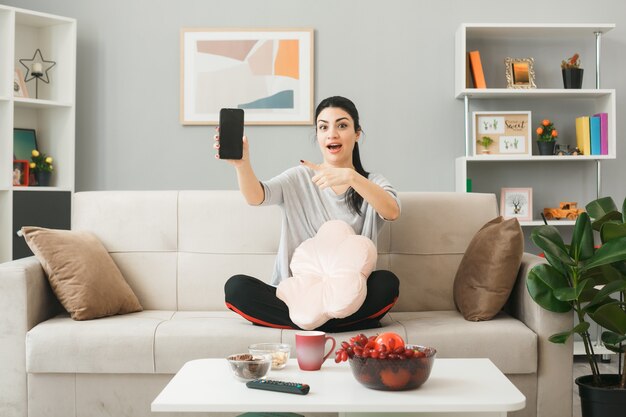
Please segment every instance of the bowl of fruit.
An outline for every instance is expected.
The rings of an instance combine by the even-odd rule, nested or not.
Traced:
[[[406,344],[400,335],[392,332],[387,332],[379,335],[368,337],[362,334],[350,338],[349,342],[344,341],[336,352],[335,362],[348,361],[353,375],[358,382],[367,387],[372,389],[392,391],[398,391],[415,389],[422,385],[429,377],[436,354],[435,348],[416,345]]]

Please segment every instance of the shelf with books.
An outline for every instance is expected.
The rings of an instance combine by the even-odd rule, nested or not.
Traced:
[[[469,23],[460,25],[456,33],[455,66],[455,97],[464,101],[465,129],[465,155],[455,159],[455,189],[459,192],[478,192],[495,193],[500,199],[500,190],[508,188],[532,189],[533,208],[531,221],[520,222],[524,226],[535,226],[544,223],[539,219],[543,208],[558,207],[561,201],[578,202],[581,206],[601,195],[601,161],[617,158],[616,103],[616,90],[600,88],[601,39],[605,34],[614,28],[614,24],[548,24]],[[586,153],[577,136],[576,120],[582,117],[591,117],[601,113],[607,114],[603,129],[605,142],[604,154],[572,155],[577,148]],[[549,119],[558,131],[557,142],[565,155],[540,156],[536,141],[536,130],[544,119]],[[565,89],[560,62],[578,52],[585,70],[582,89]],[[510,65],[506,67],[507,57],[509,63],[513,60],[533,63],[528,69],[537,88],[528,83],[521,87],[511,83]],[[516,134],[508,132],[513,116],[528,112],[528,124]],[[485,79],[485,88],[475,88],[471,75],[479,55],[481,71]],[[589,118],[588,136],[587,151],[592,149],[592,122]],[[549,222],[558,226],[571,226],[575,222],[561,220]],[[490,135],[490,128],[478,128],[493,118],[494,134]],[[515,136],[514,148],[510,148],[510,134]],[[470,53],[477,50],[472,61]],[[532,128],[529,138],[528,125]],[[492,141],[484,140],[487,135]]]

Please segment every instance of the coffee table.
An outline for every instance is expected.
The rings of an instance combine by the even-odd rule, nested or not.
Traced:
[[[194,360],[186,363],[151,404],[152,412],[321,412],[337,412],[340,416],[389,415],[400,413],[407,415],[447,417],[458,416],[506,416],[507,412],[522,409],[525,405],[525,397],[499,370],[489,359],[436,359],[429,380],[417,390],[395,392],[371,390],[359,384],[353,377],[348,363],[335,364],[333,360],[327,360],[320,371],[301,371],[293,358],[283,370],[270,371],[268,379],[307,383],[311,388],[308,395],[298,395],[250,389],[233,377],[229,365],[224,358]]]

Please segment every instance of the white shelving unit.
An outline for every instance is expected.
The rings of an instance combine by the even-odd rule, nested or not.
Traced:
[[[473,191],[499,193],[501,187],[532,187],[538,196],[533,205],[534,220],[520,223],[524,226],[544,224],[539,219],[539,213],[543,207],[558,207],[559,200],[578,201],[567,197],[567,192],[554,192],[574,187],[580,205],[601,195],[601,160],[616,159],[616,90],[600,88],[601,38],[616,26],[612,24],[491,24],[471,23],[461,25],[456,32],[455,65],[455,97],[464,101],[465,127],[465,155],[455,160],[455,187],[457,192],[466,192],[467,178],[472,178]],[[473,111],[516,111],[531,110],[532,134],[541,119],[548,118],[554,121],[560,133],[558,142],[575,146],[575,117],[603,112],[608,113],[609,127],[609,155],[573,156],[538,156],[536,151],[530,156],[473,156],[472,115]],[[507,89],[506,85],[504,61],[506,57],[522,58],[535,56],[536,89]],[[575,52],[581,52],[585,70],[583,89],[563,89],[559,62]],[[472,50],[479,50],[487,84],[485,89],[470,88],[467,84],[468,76],[467,53]],[[570,184],[560,187],[553,180],[560,176],[571,178]],[[573,221],[550,221],[555,225],[573,225]],[[591,58],[595,58],[595,79]]]
[[[37,197],[38,210],[46,211],[49,198],[61,191],[70,196],[69,206],[71,211],[71,198],[75,185],[75,111],[76,59],[76,19],[69,18],[0,5],[0,214],[0,263],[13,258],[13,244],[16,214],[23,215],[17,202],[22,200],[22,193]],[[12,185],[13,157],[13,131],[15,127],[35,129],[39,150],[53,157],[55,169],[50,187],[21,187]],[[38,98],[35,98],[35,80],[26,83],[29,98],[13,96],[13,80],[15,68],[19,68],[24,76],[25,70],[18,59],[31,59],[38,48],[45,59],[55,61],[56,65],[48,72],[50,83],[38,82]],[[71,216],[69,212],[61,215]]]

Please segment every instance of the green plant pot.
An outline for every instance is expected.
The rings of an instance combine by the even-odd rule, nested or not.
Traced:
[[[578,386],[581,402],[582,417],[609,417],[622,415],[626,409],[626,389],[618,389],[619,377],[617,374],[602,374],[599,378],[604,386],[598,387],[591,385],[593,375],[587,375],[576,378],[575,382]]]
[[[538,141],[537,144],[538,145],[539,155],[554,155],[555,148],[556,144],[556,141],[546,142],[542,141]]]
[[[50,186],[51,178],[52,173],[47,171],[38,171],[34,173],[37,181],[37,185],[40,186]]]

